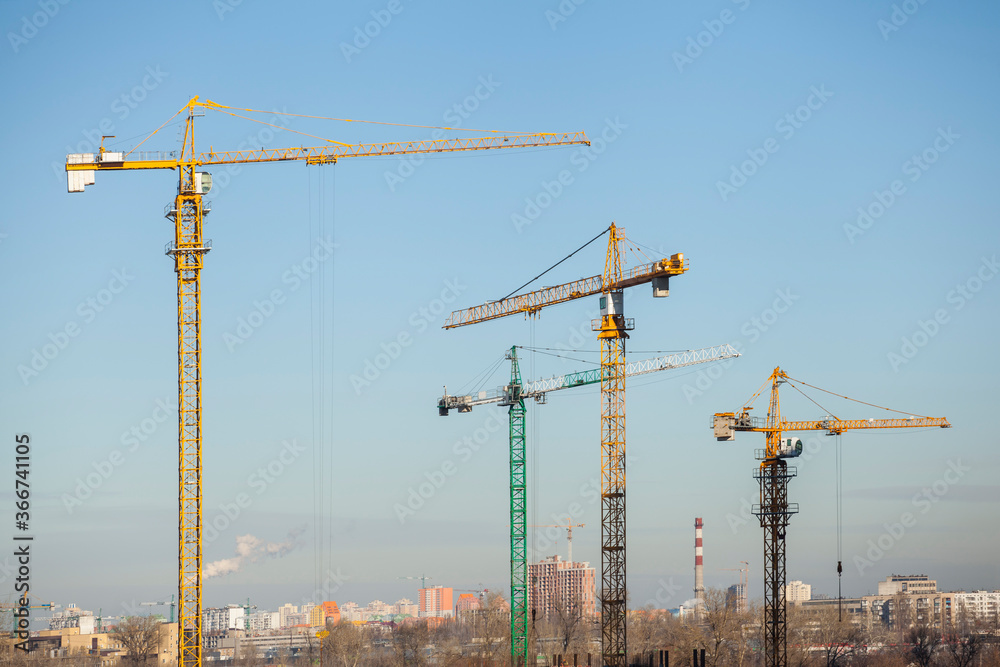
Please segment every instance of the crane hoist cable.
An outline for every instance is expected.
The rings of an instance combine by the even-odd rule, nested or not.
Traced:
[[[517,293],[521,290],[537,280],[553,269],[585,248],[608,232],[611,228],[608,227],[590,240],[554,264],[544,271],[528,281],[497,301],[502,301]],[[532,339],[532,347],[534,343]]]
[[[335,339],[334,324],[337,320],[336,311],[336,259],[331,258],[327,269],[330,275],[329,281],[330,331],[329,339],[330,343],[330,378],[331,396],[328,402],[331,422],[329,469],[329,485],[327,513],[328,519],[327,533],[328,537],[328,565],[327,572],[334,572],[334,551],[333,547],[334,533],[333,529],[334,517],[334,489],[338,487],[334,474],[337,469],[336,464],[334,434],[339,432],[334,426],[335,422],[334,407],[336,403],[332,398],[335,373]],[[336,211],[337,170],[333,169],[330,173],[332,183],[331,188],[331,200],[329,217],[330,223],[330,238],[337,238]],[[324,211],[326,207],[326,197],[324,193]]]
[[[168,123],[184,111],[188,107],[184,107],[179,110],[156,129],[150,133],[138,144],[125,154],[126,158],[132,154],[137,149],[150,138],[155,135],[159,131],[168,125]]]
[[[895,413],[912,415],[927,419],[931,418],[924,415],[917,415],[908,411],[904,411],[890,408],[867,402],[856,399],[827,390],[793,378],[787,378],[805,386],[848,400],[869,406]]]
[[[599,365],[599,362],[590,361],[556,353],[543,351],[546,348],[524,347],[521,349],[525,349],[529,351],[534,355],[535,353],[553,357],[575,361],[586,364],[595,366]]]
[[[284,126],[280,126],[233,112],[240,111],[256,113],[341,122],[370,124],[403,127],[468,132],[478,132],[492,134],[523,134],[519,132],[514,132],[507,130],[492,130],[461,127],[438,126],[398,123],[357,119],[340,118],[301,114],[297,114],[275,110],[269,111],[247,108],[234,107],[217,103],[210,100],[205,100],[194,105],[203,109],[209,109],[235,117],[266,125],[326,142],[346,146],[350,144],[318,136]],[[125,158],[129,156],[152,136],[165,127],[176,117],[189,108],[186,104],[160,126],[146,135],[141,142],[125,154]],[[543,134],[555,134],[553,133],[539,133]]]
[[[842,573],[843,529],[843,452],[841,444],[841,434],[837,433],[835,442],[836,466],[836,511],[837,533],[837,563],[838,585],[838,623],[843,621]]]
[[[327,478],[327,453],[328,437],[332,431],[327,428],[328,399],[327,372],[327,303],[325,272],[325,262],[318,267],[319,317],[320,372],[322,435],[320,446],[320,462],[319,473],[320,477],[319,512],[320,524],[318,528],[319,557],[316,565],[319,575],[316,583],[318,591],[322,580],[326,540],[328,536],[326,529],[326,497],[330,490]],[[326,234],[326,169],[318,169],[319,187],[318,216],[319,232],[318,237],[323,238]]]
[[[132,141],[141,137],[147,137],[158,130],[152,130],[139,133],[133,136],[119,139],[115,137],[116,141],[111,141],[106,143],[105,146],[114,146]],[[178,126],[185,122],[183,120],[178,120],[177,122],[168,124],[161,125],[159,129],[166,127]],[[112,138],[110,135],[106,138]]]
[[[329,557],[329,568],[333,566],[333,501],[334,476],[333,436],[336,431],[333,427],[334,340],[332,329],[335,315],[334,306],[334,274],[332,260],[319,261],[309,280],[310,325],[311,429],[313,468],[313,546],[314,584],[318,587],[322,582],[325,562]],[[305,242],[308,254],[312,252],[317,239],[325,239],[335,235],[335,224],[330,221],[335,217],[328,208],[328,190],[336,191],[336,171],[332,172],[331,185],[328,187],[326,170],[318,170],[315,181],[308,173],[309,217]]]
[[[655,260],[650,257],[635,243],[626,237],[624,237],[626,251],[630,251],[636,259],[638,264],[647,264]]]
[[[538,521],[539,493],[540,465],[540,445],[538,431],[540,410],[531,410],[527,417],[530,419],[531,437],[530,443],[531,461],[530,469],[527,473],[531,480],[530,519],[532,525],[536,525]],[[529,318],[529,339],[530,343],[529,368],[529,376],[537,379],[536,369],[535,334],[535,318]],[[536,530],[530,532],[530,554],[536,554]]]
[[[806,394],[799,387],[795,386],[792,382],[788,382],[789,386],[797,391],[808,400],[825,412],[828,415],[838,419],[833,413]]]
[[[428,125],[396,123],[390,122],[340,118],[275,111],[268,111],[246,108],[242,108],[223,105],[206,100],[205,104],[216,110],[231,109],[255,113],[263,113],[313,119],[343,122],[352,122],[370,124],[429,129],[439,129],[457,131],[470,131],[509,134],[516,134],[521,133],[507,130],[484,130],[462,127],[432,126]]]
[[[313,491],[312,495],[313,513],[313,585],[318,589],[320,571],[322,535],[323,479],[322,451],[323,433],[323,409],[322,374],[318,372],[318,366],[322,364],[322,352],[317,343],[322,340],[318,333],[320,326],[317,310],[317,280],[309,280],[310,306],[311,402],[312,440],[312,479]],[[321,192],[320,175],[323,170],[317,170],[315,196],[313,194],[313,185],[311,175],[309,183],[310,189],[310,214],[306,245],[308,250],[320,228],[320,206]]]
[[[545,347],[536,347],[530,348],[527,346],[517,346],[521,349],[541,351],[548,351],[569,352],[591,354],[599,354],[600,350],[576,349]],[[659,355],[678,354],[694,351],[691,349],[674,349],[670,350],[628,350],[626,354],[655,354]]]
[[[296,130],[287,127],[248,117],[219,109],[216,109],[221,113],[246,120],[282,130],[291,132],[326,142],[343,146],[351,145],[347,142],[343,142]]]
[[[459,395],[473,395],[482,389],[483,386],[493,378],[499,368],[506,360],[506,356],[502,355],[493,361],[485,368],[474,375],[472,379],[460,387],[457,393]]]

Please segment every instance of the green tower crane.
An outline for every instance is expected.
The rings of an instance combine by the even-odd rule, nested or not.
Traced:
[[[511,614],[511,666],[524,667],[527,663],[528,632],[527,613],[527,531],[525,407],[525,398],[532,398],[539,403],[545,403],[547,395],[551,391],[599,383],[601,379],[601,368],[594,369],[523,383],[520,372],[516,345],[504,354],[511,363],[511,375],[509,384],[490,392],[459,396],[445,394],[437,402],[438,414],[446,417],[453,408],[460,413],[471,412],[473,406],[495,403],[509,408],[510,478]],[[729,344],[694,350],[628,363],[625,368],[625,377],[631,377],[713,361],[719,361],[740,356],[739,352]]]

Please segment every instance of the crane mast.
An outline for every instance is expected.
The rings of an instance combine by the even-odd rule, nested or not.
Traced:
[[[764,612],[765,660],[768,667],[787,666],[787,602],[785,598],[786,566],[785,536],[790,517],[798,511],[797,504],[789,505],[788,500],[788,483],[796,474],[796,468],[788,466],[785,460],[777,456],[778,445],[781,439],[780,418],[779,386],[785,380],[776,372],[772,377],[772,388],[767,418],[766,445],[765,456],[755,474],[759,484],[760,504],[751,509],[758,518],[764,534],[764,579],[765,605]],[[766,650],[767,646],[774,647],[770,655]]]
[[[203,238],[203,194],[199,191],[196,165],[192,162],[180,167],[178,190],[173,208],[168,215],[175,221],[175,239],[166,252],[174,257],[177,279],[179,466],[179,518],[178,617],[179,667],[200,667],[202,661],[201,582],[202,560],[202,414],[201,389],[201,300],[200,277],[205,255],[209,249]],[[184,147],[187,154],[194,156],[194,108],[190,108],[185,123]]]
[[[196,153],[194,136],[194,119],[201,115],[197,109],[230,109],[207,99],[201,103],[196,95],[174,115],[187,111],[181,153],[105,151],[103,143],[98,154],[69,154],[66,164],[68,192],[82,192],[95,182],[95,172],[155,169],[178,170],[178,186],[172,209],[166,214],[174,223],[174,238],[165,252],[173,257],[177,276],[179,496],[178,547],[178,667],[202,667],[202,474],[201,269],[210,245],[203,237],[203,220],[206,213],[203,196],[210,186],[210,176],[196,171],[202,165],[300,161],[313,165],[332,164],[345,157],[415,154],[581,144],[590,145],[584,133],[555,134],[550,133],[371,144],[338,144],[310,147]]]
[[[527,505],[526,489],[525,404],[521,389],[522,385],[516,346],[512,346],[507,356],[511,362],[511,377],[508,399],[500,405],[509,405],[510,481],[510,537],[511,559],[511,630],[512,644],[511,649],[512,667],[522,667],[527,664],[528,637],[527,612],[527,531],[526,525]]]
[[[787,464],[786,459],[800,456],[803,443],[797,438],[783,438],[784,433],[791,431],[825,431],[827,435],[838,435],[846,430],[866,429],[938,427],[951,428],[947,419],[920,416],[898,419],[841,420],[833,416],[818,420],[788,421],[782,420],[779,396],[780,385],[793,382],[812,387],[790,377],[778,366],[768,379],[739,412],[716,413],[713,418],[714,435],[718,441],[732,441],[736,431],[764,432],[767,447],[759,456],[761,462],[754,474],[759,483],[760,503],[753,506],[752,511],[758,518],[764,534],[764,646],[766,667],[787,667],[787,602],[785,596],[786,572],[786,535],[790,517],[798,512],[798,504],[788,502],[788,482],[796,476],[796,468]],[[751,417],[752,404],[760,395],[769,380],[771,386],[768,411],[766,418]],[[838,562],[838,575],[842,568]]]
[[[597,329],[601,348],[601,479],[602,533],[601,540],[602,590],[601,595],[603,652],[606,663],[612,667],[623,667],[627,664],[626,573],[626,521],[625,380],[625,341],[628,337],[626,330],[635,326],[625,320],[623,312],[623,290],[612,288],[601,293],[601,319],[599,325],[595,322],[591,328]],[[604,285],[615,286],[621,278],[621,255],[617,231],[613,225],[609,234],[607,258],[604,274]]]

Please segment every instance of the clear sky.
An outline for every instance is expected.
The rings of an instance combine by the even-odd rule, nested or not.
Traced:
[[[996,117],[999,7],[988,2],[653,2],[425,3],[379,0],[362,3],[265,3],[258,0],[156,3],[9,0],[0,4],[1,55],[7,101],[2,127],[5,209],[0,219],[0,415],[3,535],[13,536],[13,437],[32,434],[32,587],[43,599],[120,613],[135,601],[162,600],[176,590],[176,276],[162,249],[174,232],[161,213],[177,187],[173,172],[100,173],[84,195],[66,193],[65,154],[92,151],[104,133],[111,148],[131,148],[195,95],[232,106],[331,117],[507,131],[587,131],[594,146],[466,154],[406,163],[394,158],[351,159],[323,169],[292,162],[216,170],[203,291],[205,522],[223,529],[206,533],[205,563],[237,557],[237,537],[248,535],[237,571],[205,581],[207,606],[246,599],[264,609],[309,598],[332,570],[335,601],[416,598],[416,575],[462,589],[509,587],[506,415],[485,409],[441,419],[434,408],[443,386],[458,392],[514,344],[580,350],[560,357],[523,353],[526,378],[592,367],[598,343],[588,329],[597,298],[548,308],[534,324],[518,317],[445,332],[443,311],[500,298],[616,221],[629,238],[666,255],[683,251],[692,264],[663,300],[635,287],[627,300],[633,358],[730,342],[744,355],[724,368],[703,366],[632,382],[628,394],[628,571],[633,603],[675,606],[692,595],[694,517],[704,517],[707,586],[735,584],[740,561],[750,562],[750,595],[760,594],[762,539],[745,508],[756,499],[753,450],[764,445],[756,433],[718,444],[709,430],[712,412],[739,409],[778,364],[793,377],[864,401],[951,420],[954,429],[843,435],[843,592],[864,595],[890,573],[927,573],[945,589],[1000,588],[996,427],[989,423],[1000,377],[994,340],[1000,303]],[[531,523],[551,523],[575,510],[574,557],[599,564],[600,514],[590,485],[599,477],[598,392],[593,388],[553,394],[547,406],[529,406]],[[800,507],[788,537],[788,577],[812,583],[814,593],[837,593],[835,439],[803,434],[809,453],[789,491]],[[314,145],[293,130],[343,142],[428,138],[432,130],[270,116],[284,131],[211,112],[196,125],[198,146],[218,149]],[[604,247],[596,242],[544,278],[546,286],[601,273]],[[811,393],[824,407],[843,417],[880,417],[880,411]],[[789,418],[818,418],[824,411],[790,390],[783,407]],[[179,126],[171,124],[142,148],[176,150]],[[435,479],[440,482],[411,516],[398,510]],[[562,534],[553,545],[536,536],[536,555],[566,554]],[[502,362],[485,387],[502,384],[509,367]]]

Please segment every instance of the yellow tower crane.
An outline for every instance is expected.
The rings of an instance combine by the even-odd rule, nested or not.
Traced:
[[[200,279],[204,256],[212,246],[203,238],[202,223],[206,210],[202,199],[211,187],[211,176],[198,168],[214,165],[301,161],[309,165],[335,164],[340,158],[401,155],[582,144],[590,145],[583,132],[561,134],[545,133],[363,144],[350,144],[329,141],[323,146],[273,149],[195,152],[194,121],[201,109],[210,109],[237,116],[233,111],[258,112],[223,105],[194,97],[157,130],[187,111],[180,153],[107,151],[102,145],[98,153],[68,154],[66,165],[69,192],[81,192],[95,181],[95,172],[158,169],[177,170],[179,179],[175,201],[167,215],[175,224],[174,238],[165,251],[174,258],[177,280],[178,335],[179,503],[179,526],[178,667],[201,667],[202,657],[201,608],[202,506],[201,300]]]
[[[453,312],[443,327],[448,329],[521,313],[533,317],[546,306],[599,294],[601,318],[591,322],[601,344],[601,416],[602,578],[601,609],[603,664],[610,667],[623,667],[627,664],[626,637],[625,433],[625,341],[628,337],[627,331],[634,328],[634,319],[625,319],[623,309],[623,289],[652,282],[654,298],[669,296],[669,277],[683,274],[689,268],[682,253],[623,271],[621,247],[625,240],[614,222],[608,229],[608,246],[603,274],[561,285],[489,302],[480,306]]]
[[[867,429],[939,427],[951,428],[947,419],[918,416],[889,419],[842,420],[832,415],[819,420],[787,421],[782,418],[779,397],[779,387],[786,383],[796,389],[795,383],[828,393],[832,393],[788,376],[780,367],[776,369],[739,412],[715,413],[713,420],[714,435],[718,441],[734,441],[736,431],[764,432],[766,439],[766,449],[757,455],[761,462],[755,474],[760,486],[760,504],[752,508],[764,531],[764,635],[765,667],[787,667],[786,600],[785,596],[786,568],[785,536],[790,516],[798,511],[798,503],[788,504],[787,482],[796,475],[796,468],[788,466],[785,459],[797,457],[802,453],[802,441],[797,438],[783,438],[783,433],[801,431],[825,431],[827,435],[838,435],[848,430]],[[771,388],[767,417],[751,417],[752,405],[770,382]],[[843,572],[838,560],[838,576]],[[871,407],[889,410],[866,402]],[[849,397],[832,394],[841,398]]]

